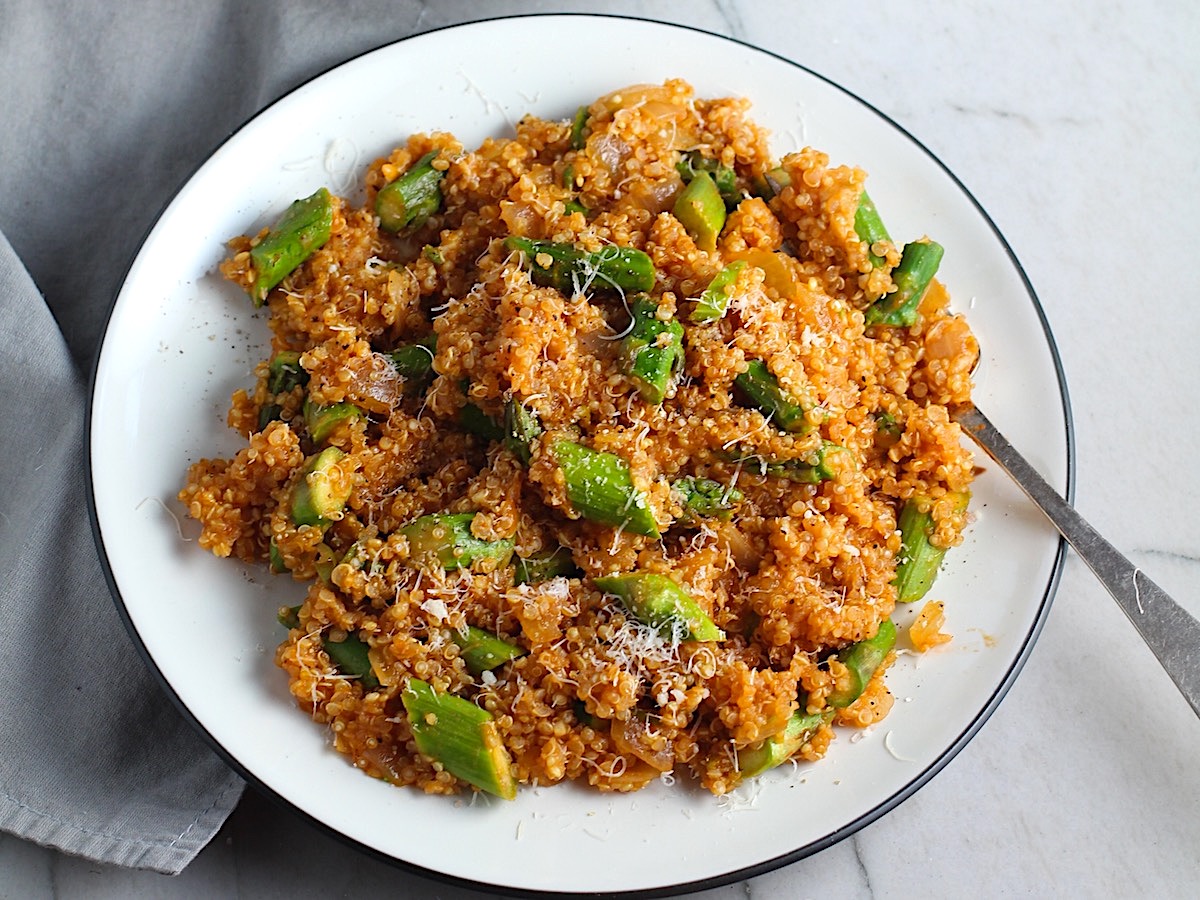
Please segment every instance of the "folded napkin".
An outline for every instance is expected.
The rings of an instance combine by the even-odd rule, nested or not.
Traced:
[[[209,842],[237,802],[243,785],[185,722],[153,679],[123,627],[105,581],[89,521],[85,475],[85,387],[50,311],[5,237],[0,234],[0,332],[6,340],[0,363],[0,544],[7,569],[0,588],[0,830],[94,860],[176,874]]]

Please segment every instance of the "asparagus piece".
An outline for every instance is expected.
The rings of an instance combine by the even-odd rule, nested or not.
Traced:
[[[286,607],[282,607],[278,610],[277,617],[277,621],[286,628],[290,629],[299,627],[300,623],[298,615],[301,605]]]
[[[746,265],[745,260],[738,260],[724,267],[712,280],[697,300],[689,318],[694,323],[703,323],[717,320],[725,316],[731,297],[732,288],[737,278]]]
[[[699,150],[684,152],[676,165],[676,170],[685,183],[689,183],[701,172],[707,172],[713,180],[727,208],[731,209],[737,206],[742,197],[736,183],[736,174],[733,169],[722,165],[716,159],[704,156]]]
[[[506,662],[523,656],[526,652],[522,647],[501,638],[489,631],[473,626],[468,626],[465,634],[455,629],[451,633],[451,638],[460,647],[460,654],[470,672],[475,675],[497,668]]]
[[[508,800],[515,799],[517,784],[511,760],[491,714],[469,701],[451,694],[438,692],[426,682],[411,677],[401,696],[418,750],[423,754],[440,763],[450,773],[484,791]]]
[[[269,292],[329,239],[332,227],[333,209],[333,198],[324,186],[308,197],[294,201],[261,241],[251,248],[250,255],[255,276],[250,289],[250,295],[256,307],[262,306]]]
[[[776,460],[763,457],[757,454],[736,452],[729,457],[730,461],[743,463],[765,476],[782,478],[799,483],[815,484],[836,478],[837,473],[841,466],[837,461],[839,456],[851,452],[846,448],[829,441],[823,442],[806,456],[785,460]]]
[[[342,509],[349,498],[351,487],[349,479],[340,479],[345,482],[335,484],[331,478],[346,453],[335,447],[328,447],[312,457],[304,468],[302,477],[295,486],[291,502],[291,516],[294,524],[323,527]]]
[[[740,780],[754,777],[787,761],[815,734],[820,727],[832,719],[833,711],[826,711],[810,714],[800,709],[793,713],[783,731],[759,743],[741,749],[737,751],[738,774]]]
[[[538,583],[557,577],[580,577],[583,573],[575,563],[571,553],[566,547],[559,547],[549,553],[516,559],[514,578],[514,584]]]
[[[572,121],[572,125],[569,137],[569,145],[572,150],[580,150],[584,148],[588,134],[587,124],[588,116],[588,106],[581,105],[577,109]]]
[[[257,431],[262,432],[272,422],[281,418],[282,410],[282,405],[273,402],[266,404],[260,408],[257,425]]]
[[[944,254],[944,248],[933,240],[906,243],[900,262],[892,272],[892,278],[897,290],[882,297],[867,308],[864,314],[866,325],[879,324],[893,326],[908,327],[915,323],[920,302],[939,266]]]
[[[362,540],[357,540],[343,553],[337,564],[344,564],[360,571],[372,569],[372,561]]]
[[[664,638],[674,640],[721,641],[726,636],[688,593],[668,576],[649,572],[634,572],[592,579],[594,583],[601,591],[617,596],[629,612],[642,623],[654,629]]]
[[[451,514],[447,513],[436,513],[419,517],[401,528],[400,532],[408,539],[410,558],[419,564],[436,564],[448,571],[471,567],[476,561],[494,563],[497,568],[507,564],[513,552],[514,542],[511,538],[493,541],[482,540],[471,533],[471,523],[476,513]]]
[[[379,190],[375,202],[375,210],[380,220],[381,227],[392,232],[418,227],[441,208],[442,198],[440,184],[446,172],[435,168],[432,164],[439,151],[430,151],[420,158],[402,175]]]
[[[709,173],[701,170],[677,197],[673,209],[674,215],[692,236],[700,250],[710,252],[716,250],[716,241],[726,221],[726,208],[719,189]]]
[[[767,200],[773,199],[786,187],[790,186],[791,178],[787,170],[780,166],[777,166],[768,171],[760,178],[755,179],[754,187],[757,194]]]
[[[283,558],[282,554],[277,545],[274,537],[272,537],[269,542],[268,554],[269,566],[271,572],[275,574],[281,574],[290,571]]]
[[[559,440],[553,445],[553,452],[565,478],[568,497],[576,512],[586,519],[656,538],[660,536],[659,529],[643,493],[632,484],[628,462],[615,454],[593,450],[573,441]]]
[[[333,550],[326,542],[322,542],[315,547],[317,554],[314,567],[318,577],[325,585],[332,584],[332,573],[338,562]]]
[[[433,361],[436,351],[436,334],[432,334],[418,341],[398,347],[392,351],[388,355],[397,372],[407,380],[421,381],[433,375]]]
[[[308,374],[300,365],[299,361],[301,354],[297,351],[281,351],[270,359],[267,383],[267,392],[273,396],[289,393],[297,387],[306,384],[309,378]],[[261,433],[271,422],[279,418],[282,412],[282,406],[274,401],[263,405],[259,412],[258,429]]]
[[[860,196],[859,204],[855,216],[855,230],[860,240],[864,241],[869,248],[880,242],[890,242],[891,238],[884,225],[875,205],[865,190],[864,190]],[[884,259],[871,252],[869,257],[873,267],[878,267],[884,264]]]
[[[458,421],[460,427],[465,431],[489,442],[494,441],[499,441],[505,438],[505,430],[482,410],[479,406],[472,402],[466,402],[459,412]]]
[[[938,547],[929,541],[934,529],[931,511],[931,501],[926,497],[914,495],[902,507],[898,522],[898,528],[901,533],[902,547],[893,582],[897,591],[897,602],[910,603],[923,598],[933,584],[947,549]],[[960,512],[966,509],[970,498],[969,492],[962,491],[951,494],[955,510]]]
[[[357,678],[365,689],[373,689],[380,685],[370,662],[368,645],[354,634],[348,634],[342,641],[334,641],[326,635],[322,640],[322,646],[333,662],[343,674]]]
[[[743,498],[742,492],[731,486],[727,486],[715,480],[693,476],[685,476],[673,482],[672,487],[685,511],[680,523],[687,525],[694,524],[698,519],[714,518],[724,521],[729,521],[733,510],[739,505]]]
[[[885,448],[893,446],[900,438],[904,430],[903,426],[898,422],[895,416],[887,412],[880,412],[875,414],[876,430],[876,444]]]
[[[655,284],[656,272],[649,256],[640,250],[630,247],[607,246],[593,253],[576,249],[573,244],[534,240],[511,235],[505,241],[506,248],[522,253],[534,283],[555,288],[566,294],[576,295],[591,287],[627,292],[649,291]]]
[[[623,371],[635,382],[642,397],[650,403],[661,403],[670,389],[674,379],[683,364],[683,326],[673,318],[665,320],[658,317],[658,305],[648,295],[639,295],[631,304],[632,325],[621,345],[621,363]]]
[[[295,387],[305,385],[310,377],[300,364],[301,353],[297,351],[280,351],[273,356],[268,365],[268,372],[267,391],[273,395],[290,393]]]
[[[536,415],[517,400],[511,398],[506,401],[504,412],[503,437],[505,447],[511,451],[524,464],[528,466],[532,458],[532,443],[543,433],[543,429]]]
[[[735,377],[734,385],[747,405],[757,409],[769,417],[781,429],[787,432],[801,434],[807,433],[812,427],[806,416],[806,410],[814,404],[806,398],[798,398],[786,392],[762,360],[754,359],[748,361],[747,369]]]
[[[837,657],[848,670],[849,683],[843,687],[837,688],[825,699],[828,705],[835,708],[842,708],[850,705],[862,694],[871,678],[894,646],[896,638],[896,628],[890,619],[885,619],[880,623],[876,636],[853,643],[838,652]]]
[[[363,413],[359,407],[346,401],[326,406],[321,406],[306,399],[303,408],[304,421],[310,437],[316,446],[322,446],[339,424],[345,421],[361,417]]]

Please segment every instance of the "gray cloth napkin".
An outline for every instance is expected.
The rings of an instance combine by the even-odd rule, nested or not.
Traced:
[[[4,0],[0,38],[0,325],[5,341],[0,361],[0,544],[8,568],[0,589],[0,829],[74,854],[118,864],[178,873],[216,832],[238,798],[242,784],[184,723],[141,662],[117,615],[101,572],[86,513],[83,377],[102,338],[105,316],[133,254],[162,207],[199,163],[254,112],[326,68],[388,41],[462,20],[538,8],[516,0],[483,5],[471,0],[355,0],[343,4],[319,0],[124,0],[115,4],[57,0]]]
[[[243,785],[176,712],[139,657],[118,616],[103,575],[89,524],[84,473],[85,388],[52,314],[4,236],[0,234],[0,325],[5,341],[0,370],[0,540],[7,571],[0,586],[0,828],[27,839],[95,860],[177,874],[214,835],[239,798]]]

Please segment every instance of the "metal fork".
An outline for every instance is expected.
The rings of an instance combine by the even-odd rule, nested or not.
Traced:
[[[1116,600],[1196,714],[1200,717],[1200,623],[1087,523],[1078,512],[1045,481],[974,404],[952,409],[952,417],[1022,489],[1046,516]]]

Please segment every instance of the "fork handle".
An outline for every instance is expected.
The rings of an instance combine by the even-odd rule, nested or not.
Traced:
[[[1116,600],[1196,714],[1200,717],[1200,623],[1102,536],[1060,495],[1052,488],[977,408],[972,406],[956,410],[953,417],[974,440],[1005,470],[1047,517]]]

